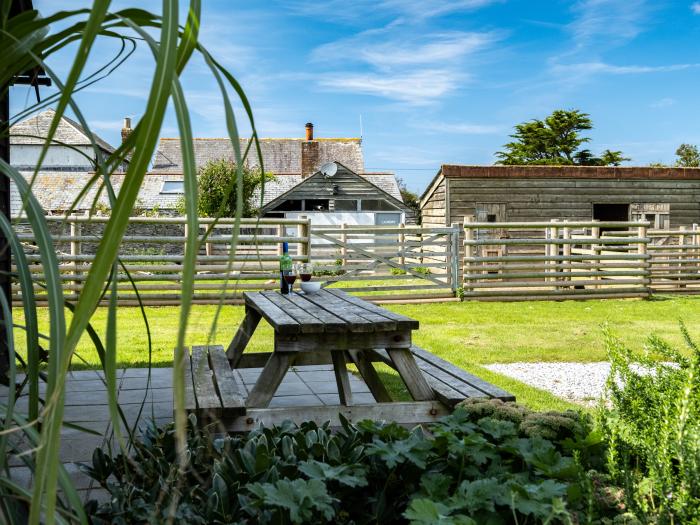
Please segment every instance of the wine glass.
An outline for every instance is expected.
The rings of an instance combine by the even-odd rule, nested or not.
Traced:
[[[291,295],[293,292],[293,285],[296,280],[297,276],[297,265],[292,265],[291,270],[284,274],[284,278],[289,286],[289,294]]]
[[[300,278],[302,282],[307,282],[311,280],[313,273],[313,265],[310,263],[301,263],[297,265]]]

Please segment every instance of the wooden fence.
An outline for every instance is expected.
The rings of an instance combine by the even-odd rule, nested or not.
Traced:
[[[550,300],[596,298],[645,297],[650,293],[650,256],[647,250],[650,240],[647,234],[648,222],[609,223],[605,222],[531,222],[477,223],[469,216],[465,221],[465,253],[463,275],[463,293],[465,299],[492,300]],[[613,236],[604,234],[610,229],[624,229]]]
[[[348,226],[312,228],[307,218],[294,219],[243,219],[237,232],[237,244],[232,241],[235,225],[233,219],[200,219],[200,250],[197,258],[194,303],[199,304],[240,303],[244,291],[278,289],[280,244],[288,241],[294,262],[313,262],[318,279],[374,300],[436,300],[452,297],[459,284],[457,274],[460,227],[444,228]],[[133,217],[130,222],[120,250],[121,265],[116,275],[119,305],[131,306],[140,304],[135,287],[144,305],[176,305],[180,303],[181,276],[186,230],[184,217]],[[70,216],[47,217],[59,261],[66,300],[76,300],[81,290],[108,217]],[[31,229],[21,222],[15,225],[32,268],[38,302],[42,304],[47,300],[42,286],[43,272]],[[17,304],[22,300],[19,287],[13,287],[13,299]]]

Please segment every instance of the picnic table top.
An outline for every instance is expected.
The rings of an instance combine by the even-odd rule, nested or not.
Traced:
[[[296,293],[285,295],[272,291],[244,293],[245,304],[259,313],[274,329],[276,333],[283,334],[362,332],[404,331],[418,329],[419,325],[418,321],[409,317],[395,313],[336,289],[323,289],[315,294],[302,294]]]

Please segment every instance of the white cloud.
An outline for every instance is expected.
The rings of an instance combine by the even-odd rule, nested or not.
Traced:
[[[700,15],[700,2],[693,2],[695,3],[691,4],[691,9],[694,14],[696,14]]]
[[[645,0],[582,0],[574,6],[575,20],[569,25],[576,47],[580,48],[595,44],[603,43],[607,45],[628,41],[636,37],[642,30],[647,14],[647,6]]]
[[[331,76],[327,75],[320,79],[319,84],[322,88],[384,97],[415,105],[422,105],[431,103],[452,91],[463,78],[451,71],[443,70],[426,69],[410,73],[404,73],[393,75],[386,75],[382,73],[336,73]]]
[[[643,66],[637,65],[621,66],[600,62],[582,62],[584,63],[560,64],[556,64],[551,67],[552,72],[559,74],[573,74],[582,76],[586,76],[594,74],[611,74],[615,75],[636,74],[677,71],[682,70],[699,67],[700,64],[678,64],[658,66]]]
[[[503,126],[482,124],[464,123],[430,122],[418,124],[421,129],[438,133],[464,134],[473,135],[495,134],[503,131]]]
[[[652,108],[664,108],[669,107],[675,104],[676,100],[672,98],[668,97],[664,97],[650,104],[651,109]]]
[[[395,25],[391,24],[385,28],[363,32],[351,37],[317,47],[312,53],[312,61],[361,61],[378,68],[418,65],[432,65],[438,63],[443,66],[445,62],[457,60],[486,47],[499,38],[495,33],[461,32],[457,31],[440,33],[433,33],[416,37],[407,37],[403,31],[394,31]]]
[[[297,14],[321,18],[331,17],[336,20],[357,21],[366,21],[369,17],[376,16],[405,17],[413,19],[425,19],[457,12],[464,12],[476,10],[505,0],[355,0],[351,2],[344,0],[327,0],[323,2],[317,2],[299,1],[289,4],[288,8]]]

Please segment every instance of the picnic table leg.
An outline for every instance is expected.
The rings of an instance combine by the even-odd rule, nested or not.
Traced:
[[[266,408],[269,404],[283,379],[287,371],[294,361],[296,354],[288,352],[273,352],[267,362],[250,393],[246,401],[246,408]]]
[[[229,346],[226,353],[232,368],[236,368],[248,343],[259,323],[262,315],[254,309],[246,305],[246,313],[244,318]]]
[[[372,363],[367,357],[365,351],[361,350],[349,350],[350,357],[356,366],[376,401],[380,403],[392,402],[392,398],[381,380]]]
[[[352,395],[349,380],[348,371],[346,365],[346,351],[331,351],[335,377],[338,388],[339,398],[342,405],[348,406],[352,405]]]
[[[419,401],[431,400],[435,399],[435,395],[432,389],[428,384],[422,372],[416,363],[409,349],[386,349],[398,372],[414,400]]]

